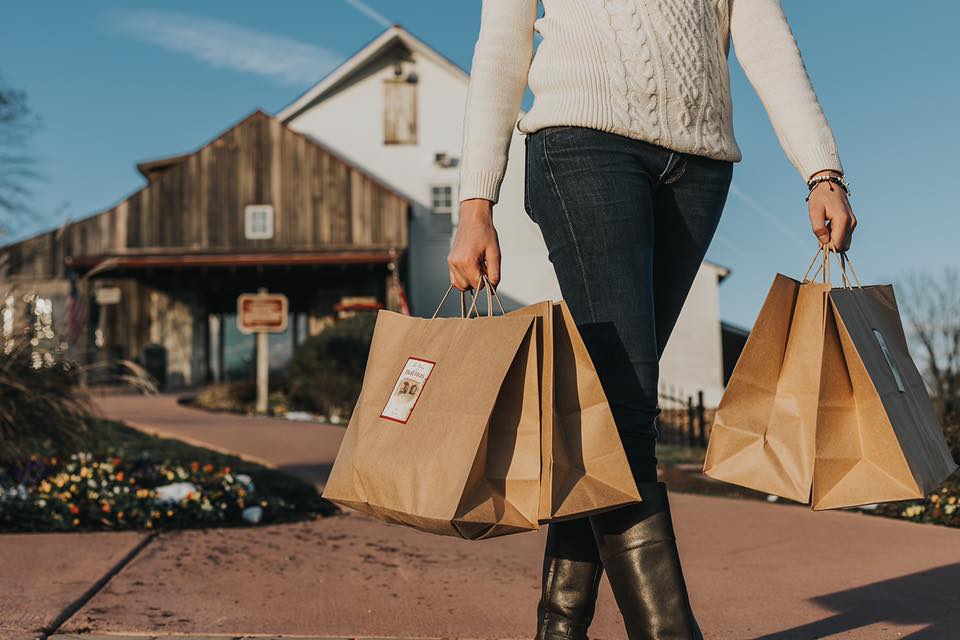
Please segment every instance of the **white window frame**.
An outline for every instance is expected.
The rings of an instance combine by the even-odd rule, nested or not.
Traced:
[[[257,240],[262,239],[272,239],[274,236],[274,210],[272,205],[266,204],[254,204],[245,206],[245,238]],[[263,222],[263,228],[259,228],[259,221]]]
[[[453,185],[448,183],[435,183],[430,186],[430,197],[431,211],[436,214],[452,214],[454,208],[455,190]],[[437,206],[437,201],[435,197],[435,190],[442,190],[443,188],[449,191],[449,204],[445,205]]]

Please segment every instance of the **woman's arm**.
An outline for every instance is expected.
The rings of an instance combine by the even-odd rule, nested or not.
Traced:
[[[780,143],[789,160],[801,174],[805,181],[818,171],[830,169],[840,172],[842,168],[835,140],[809,78],[794,37],[778,0],[731,0],[730,32],[737,57],[745,73],[765,107]]]
[[[508,150],[525,88],[533,50],[533,26],[537,10],[537,0],[483,0],[480,30],[474,51],[466,100],[460,172],[460,201],[471,198],[484,198],[496,203],[506,166]]]
[[[731,0],[730,31],[737,57],[745,73],[765,107],[781,146],[789,160],[806,182],[815,175],[825,172],[843,173],[835,139],[813,88],[794,37],[778,0]],[[822,243],[830,242],[834,249],[845,250],[849,248],[851,234],[856,223],[846,195],[840,188],[825,183],[817,186],[809,196],[809,212],[814,233]]]
[[[500,255],[497,237],[492,221],[492,206],[498,201],[500,188],[506,169],[509,148],[526,84],[533,53],[534,22],[537,14],[538,0],[483,0],[479,35],[475,46],[466,101],[459,178],[460,219],[448,259],[451,283],[461,290],[477,285],[481,270],[485,271],[495,286],[500,276]]]

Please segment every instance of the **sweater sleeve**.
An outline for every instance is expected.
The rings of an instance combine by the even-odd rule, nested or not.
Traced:
[[[737,58],[763,104],[786,156],[805,180],[818,171],[829,169],[842,171],[837,145],[809,78],[798,47],[779,0],[731,0],[730,31]]]
[[[459,201],[474,198],[484,198],[496,203],[505,173],[509,148],[526,84],[533,53],[534,22],[537,14],[537,0],[483,0],[479,35],[474,50],[465,108],[459,178]]]

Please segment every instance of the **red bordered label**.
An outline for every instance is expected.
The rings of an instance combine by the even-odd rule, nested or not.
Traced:
[[[380,417],[403,424],[408,421],[419,399],[436,363],[432,361],[411,357],[406,362],[402,370]]]

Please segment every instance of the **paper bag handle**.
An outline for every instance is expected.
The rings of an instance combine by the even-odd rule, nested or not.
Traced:
[[[491,292],[502,314],[506,313],[496,291],[485,274],[481,274],[481,278],[478,282],[478,290],[481,284],[485,283],[488,289],[487,312],[487,316],[493,316],[493,311],[491,301]],[[470,318],[475,310],[479,314],[477,307],[477,300],[479,296],[471,288],[471,294],[472,302],[468,311],[465,303],[466,295],[466,291],[460,291],[460,318]],[[430,319],[436,318],[440,310],[450,293],[455,287],[451,283],[441,300]]]
[[[480,282],[478,282],[478,292],[473,296],[473,300],[470,308],[467,313],[466,317],[470,318],[475,310],[479,318],[479,311],[477,307],[477,301],[479,298],[479,288],[481,284],[485,284],[487,291],[487,317],[493,317],[493,311],[491,297],[495,300],[500,309],[501,315],[506,313],[494,286],[490,282],[486,275],[482,273],[480,275]]]
[[[836,251],[830,247],[828,243],[822,243],[818,249],[814,257],[801,280],[801,282],[813,282],[818,275],[822,273],[822,283],[832,286],[832,279],[830,269],[831,265],[830,254],[836,253],[840,268],[842,287],[848,289],[853,288],[848,278],[846,268],[849,264],[851,274],[856,282],[856,286],[862,288],[862,286],[850,260],[845,251]],[[815,272],[808,278],[813,265],[817,262],[818,258],[822,258],[820,264]]]
[[[455,287],[451,284],[441,299],[441,300],[430,319],[436,318],[436,317],[448,296]],[[465,292],[460,290],[460,300],[461,318],[465,318],[466,316]]]

